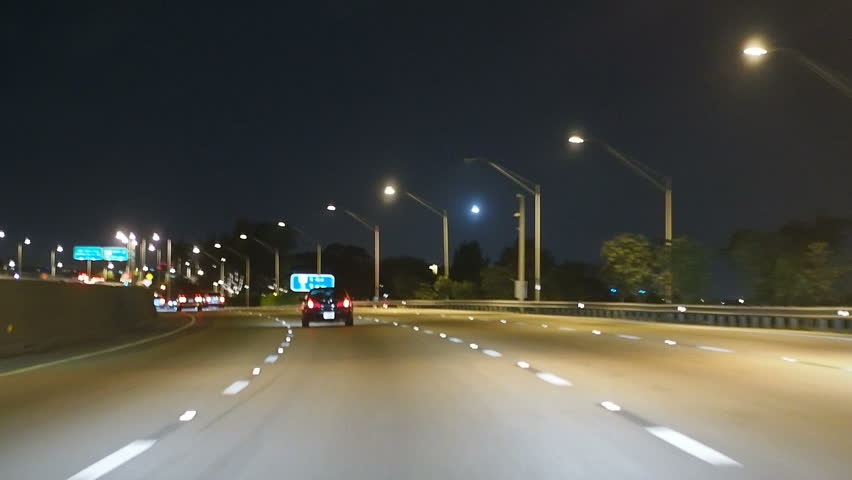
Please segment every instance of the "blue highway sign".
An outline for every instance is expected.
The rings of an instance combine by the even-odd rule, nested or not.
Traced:
[[[87,260],[96,261],[103,260],[103,248],[98,246],[73,246],[73,258],[76,260]]]
[[[127,248],[123,247],[102,247],[103,253],[103,259],[109,261],[117,261],[124,262],[128,261],[129,257],[129,252]]]
[[[290,276],[290,290],[294,292],[307,292],[312,289],[334,287],[335,283],[335,279],[333,275],[329,274],[305,274],[297,273]]]

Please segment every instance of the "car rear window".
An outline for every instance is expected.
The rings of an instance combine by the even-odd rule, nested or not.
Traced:
[[[317,289],[309,291],[309,296],[315,298],[315,299],[332,298],[335,300],[341,300],[348,296],[346,291],[332,288],[325,288],[321,289]]]

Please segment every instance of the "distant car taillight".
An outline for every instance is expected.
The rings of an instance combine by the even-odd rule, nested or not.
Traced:
[[[350,308],[351,304],[350,300],[347,298],[345,298],[342,303],[342,306],[345,308]]]
[[[219,299],[220,303],[224,303],[225,302],[225,298],[224,296],[220,296]]]
[[[313,300],[309,298],[306,305],[308,309],[312,309],[315,308],[315,304]]]
[[[212,301],[212,297],[209,296],[205,297],[206,304],[207,303],[211,303]]]
[[[196,303],[201,303],[203,299],[201,296],[194,296],[196,297],[194,299]]]
[[[181,303],[186,303],[187,301],[187,297],[182,295],[178,297],[178,302]]]

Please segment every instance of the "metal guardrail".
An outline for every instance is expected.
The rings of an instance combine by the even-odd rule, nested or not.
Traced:
[[[524,302],[504,300],[401,300],[384,302],[391,306],[402,308],[408,307],[453,309],[487,311],[501,311],[621,319],[641,321],[737,327],[827,331],[852,333],[852,307],[774,307],[752,306],[711,306],[704,304],[693,305],[620,303],[614,302]]]

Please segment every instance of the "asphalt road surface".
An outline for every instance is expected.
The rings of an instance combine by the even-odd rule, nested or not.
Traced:
[[[825,334],[639,323],[604,319],[429,310],[361,308],[354,328],[299,328],[294,310],[266,311],[235,310],[169,315],[183,330],[166,337],[107,352],[54,358],[44,367],[44,357],[0,361],[0,479],[472,479],[847,479],[852,478],[852,337]]]

